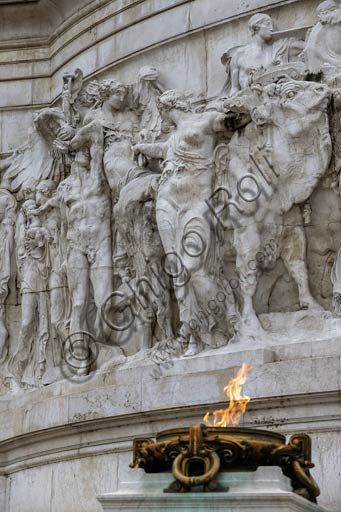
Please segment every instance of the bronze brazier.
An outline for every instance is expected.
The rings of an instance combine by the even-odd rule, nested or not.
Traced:
[[[202,425],[163,431],[156,436],[156,440],[145,438],[134,439],[132,468],[143,468],[146,473],[156,473],[172,471],[175,481],[163,492],[189,492],[192,486],[203,486],[203,492],[229,491],[218,483],[216,478],[219,471],[254,471],[261,466],[279,466],[285,475],[290,478],[295,493],[313,502],[320,493],[319,488],[308,470],[314,466],[311,461],[311,438],[306,434],[293,435],[286,445],[286,438],[281,434],[263,430],[234,427],[230,428],[210,427]]]

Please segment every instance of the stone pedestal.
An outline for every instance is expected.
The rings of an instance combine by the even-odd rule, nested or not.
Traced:
[[[277,512],[322,512],[326,510],[296,495],[292,492],[289,479],[283,475],[280,468],[259,468],[256,472],[224,473],[220,475],[220,482],[223,487],[230,489],[226,492],[214,493],[203,493],[199,488],[190,493],[169,494],[162,491],[172,482],[172,476],[168,474],[146,474],[141,470],[135,470],[141,472],[139,481],[133,482],[123,482],[119,491],[111,494],[104,494],[97,497],[104,511],[116,512],[124,510],[130,512],[136,511],[147,512],[151,510],[175,512],[209,511],[240,512],[258,511]]]

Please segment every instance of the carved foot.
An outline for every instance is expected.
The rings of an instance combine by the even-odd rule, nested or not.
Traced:
[[[90,372],[88,367],[86,368],[78,369],[76,372],[76,376],[81,377],[89,375]]]
[[[184,353],[184,357],[191,357],[197,355],[200,351],[200,349],[197,341],[196,341],[191,337],[188,347],[187,351]]]
[[[18,394],[24,391],[24,387],[23,387],[18,380],[13,377],[6,377],[4,381],[6,386],[9,390],[11,394]]]
[[[174,341],[176,349],[177,355],[180,356],[182,355],[188,346],[189,344],[188,339],[180,334]]]
[[[239,333],[239,338],[244,336],[254,338],[258,340],[261,337],[265,337],[267,334],[254,312],[249,314],[245,313],[243,315],[240,322]]]
[[[127,361],[127,357],[122,354],[117,354],[119,355],[115,356],[108,361],[102,364],[99,369],[101,372],[105,372],[125,363]]]
[[[228,343],[228,339],[227,338],[223,333],[219,332],[216,332],[211,335],[211,343],[207,343],[209,346],[206,348],[219,348],[226,345]]]
[[[312,297],[304,297],[306,298],[300,300],[300,303],[301,309],[306,310],[317,312],[323,312],[326,310]]]
[[[78,367],[75,372],[75,375],[79,377],[86,376],[90,373],[90,365],[89,361],[81,361]]]

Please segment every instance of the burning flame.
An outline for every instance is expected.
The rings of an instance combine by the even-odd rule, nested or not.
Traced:
[[[247,406],[251,399],[249,396],[242,396],[242,389],[247,379],[247,374],[253,367],[244,363],[235,376],[230,380],[227,386],[225,386],[224,390],[229,400],[229,405],[227,409],[217,410],[213,412],[213,423],[210,419],[210,412],[206,413],[203,420],[206,425],[212,427],[217,427],[238,426],[241,416],[245,413]]]

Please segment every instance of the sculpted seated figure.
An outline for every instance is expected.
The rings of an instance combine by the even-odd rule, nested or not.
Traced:
[[[247,45],[234,48],[224,53],[222,57],[222,62],[225,66],[228,77],[224,87],[224,93],[230,96],[249,86],[254,72],[261,69],[265,70],[272,66],[287,63],[303,49],[303,43],[293,38],[285,38],[273,41],[273,23],[270,15],[259,13],[251,17],[248,24],[251,40]]]
[[[219,134],[227,133],[224,114],[216,111],[206,111],[202,113],[194,113],[188,100],[182,93],[175,90],[169,90],[159,97],[159,107],[163,119],[176,127],[167,142],[137,144],[134,149],[138,153],[163,160],[163,172],[160,180],[156,203],[156,211],[157,225],[169,265],[172,269],[173,282],[179,308],[181,326],[180,335],[189,341],[189,347],[186,355],[193,355],[206,345],[213,348],[225,344],[234,332],[234,324],[237,315],[233,296],[228,297],[219,285],[217,273],[217,247],[215,243],[215,228],[206,202],[211,196],[213,191],[215,172],[214,151],[217,144]],[[220,315],[215,315],[219,301],[222,296]]]

